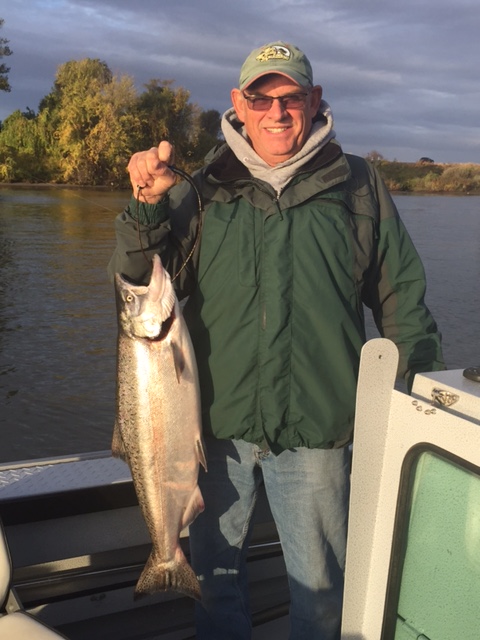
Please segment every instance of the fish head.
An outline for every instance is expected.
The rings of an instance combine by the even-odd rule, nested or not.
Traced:
[[[158,255],[153,257],[153,269],[149,285],[136,285],[130,282],[119,273],[115,274],[115,288],[116,292],[119,326],[126,335],[132,338],[141,338],[153,340],[157,339],[161,336],[164,323],[169,320],[175,310],[176,297],[170,276],[164,268]]]

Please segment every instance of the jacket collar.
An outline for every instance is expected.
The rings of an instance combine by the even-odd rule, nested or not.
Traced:
[[[315,173],[323,186],[322,190],[346,180],[350,177],[350,167],[337,140],[331,140],[310,160],[305,164],[292,183],[296,183],[305,177]],[[229,184],[254,180],[246,166],[240,162],[228,146],[224,143],[214,154],[205,170],[205,177],[210,184],[227,186]]]

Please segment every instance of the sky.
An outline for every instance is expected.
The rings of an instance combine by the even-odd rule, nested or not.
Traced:
[[[0,17],[5,20],[0,37],[7,39],[13,54],[1,61],[9,67],[10,93],[0,92],[0,121],[18,109],[37,111],[40,100],[52,90],[58,66],[68,61],[94,57],[106,63],[115,76],[130,75],[140,93],[151,79],[169,80],[190,91],[190,100],[205,110],[215,109],[222,113],[230,107],[230,90],[237,85],[241,64],[252,49],[276,40],[293,43],[304,51],[312,63],[315,83],[322,85],[324,98],[332,107],[336,136],[345,151],[364,156],[375,150],[388,160],[414,162],[425,156],[439,163],[480,163],[480,76],[477,65],[480,58],[480,0],[311,0],[161,0],[0,0]]]

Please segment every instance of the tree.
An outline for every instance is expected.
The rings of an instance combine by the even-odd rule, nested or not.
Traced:
[[[204,112],[200,107],[189,102],[189,92],[181,87],[172,87],[173,81],[150,80],[143,94],[138,95],[132,79],[128,76],[114,77],[106,63],[99,60],[86,58],[78,61],[70,61],[59,66],[51,92],[41,100],[37,114],[28,108],[24,113],[18,111],[6,118],[0,131],[0,181],[60,182],[74,184],[128,186],[126,167],[133,152],[156,145],[163,139],[171,141],[175,147],[175,163],[189,173],[200,166],[206,153],[220,141],[220,114],[214,110]]]
[[[365,157],[365,159],[374,164],[377,164],[385,159],[383,155],[377,151],[375,150],[371,150]]]
[[[205,154],[219,142],[220,130],[220,114],[216,110],[203,111],[198,105],[189,102],[190,93],[182,87],[174,87],[172,80],[151,79],[145,86],[145,91],[139,96],[137,106],[137,116],[141,131],[141,136],[137,143],[136,149],[148,148],[157,144],[162,140],[167,140],[172,143],[175,149],[175,163],[185,170],[191,172],[203,164]]]
[[[8,74],[10,70],[4,63],[0,63],[0,91],[10,92],[11,88],[8,79]],[[9,41],[4,38],[0,38],[0,59],[7,56],[11,56],[12,52],[8,46]],[[4,19],[0,18],[0,29],[4,23]]]
[[[22,181],[34,182],[47,180],[49,176],[49,168],[43,134],[36,119],[31,117],[29,113],[22,113],[18,110],[6,118],[2,124],[2,130],[0,134],[0,179],[7,182]]]
[[[194,154],[196,162],[200,166],[204,161],[205,155],[216,145],[218,145],[221,140],[221,116],[219,112],[215,110],[208,110],[206,111],[201,111],[198,118],[198,131]]]
[[[173,87],[173,80],[168,80],[153,79],[144,85],[146,90],[139,96],[137,104],[137,114],[142,135],[138,141],[138,148],[148,148],[157,144],[162,140],[168,140],[174,145],[177,163],[181,165],[188,154],[188,149],[192,136],[193,118],[195,110],[195,106],[189,103],[189,92],[182,87]]]
[[[102,184],[123,181],[132,141],[135,137],[137,126],[132,112],[136,102],[136,93],[132,78],[125,76],[118,78],[113,77],[106,63],[99,60],[87,58],[79,61],[71,61],[61,65],[58,69],[53,91],[47,100],[41,102],[41,109],[49,105],[51,109],[50,120],[55,120],[56,149],[61,158],[64,181],[80,184]]]
[[[128,76],[122,76],[121,78],[113,77],[111,82],[105,85],[99,104],[99,115],[97,124],[91,130],[87,139],[87,147],[90,164],[95,173],[96,184],[103,183],[113,184],[118,186],[127,183],[127,174],[125,169],[139,134],[139,126],[134,114],[134,108],[137,98],[133,80]]]

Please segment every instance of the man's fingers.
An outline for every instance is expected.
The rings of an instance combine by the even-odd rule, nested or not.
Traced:
[[[167,168],[164,162],[159,159],[158,150],[156,147],[152,147],[149,151],[135,153],[129,161],[128,168],[132,184],[144,187],[153,185],[156,177],[162,176]]]
[[[152,177],[150,172],[147,167],[147,161],[146,157],[149,152],[138,152],[133,155],[130,160],[127,168],[129,172],[131,181],[135,185],[146,186],[149,181]]]
[[[158,147],[158,159],[162,162],[168,165],[172,165],[174,162],[174,149],[172,145],[167,141],[161,141]]]
[[[128,165],[128,169],[135,197],[152,198],[159,196],[163,196],[176,182],[176,174],[170,170],[169,165],[173,163],[174,151],[172,145],[166,141],[162,141],[158,147],[153,147],[146,151],[135,153],[131,158]]]

